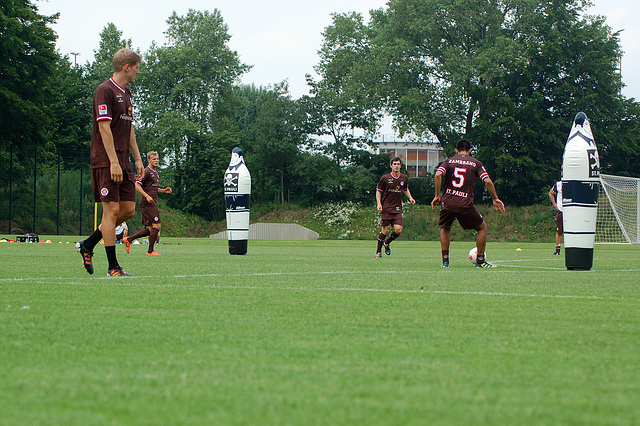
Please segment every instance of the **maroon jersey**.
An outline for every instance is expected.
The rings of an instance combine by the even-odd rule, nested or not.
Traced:
[[[130,135],[133,121],[131,91],[127,88],[122,88],[111,78],[99,86],[94,94],[93,109],[93,126],[91,146],[91,168],[110,167],[110,161],[106,152],[99,130],[98,122],[106,120],[111,121],[110,125],[113,136],[114,146],[121,168],[127,171],[133,171],[129,156]]]
[[[437,170],[443,172],[444,187],[444,191],[442,195],[442,207],[448,209],[467,208],[473,206],[475,180],[477,177],[483,180],[489,177],[489,176],[481,162],[471,156],[465,155],[457,155],[444,161]]]
[[[402,213],[402,193],[408,189],[408,176],[401,173],[398,177],[394,177],[391,172],[382,176],[377,186],[376,190],[381,192],[382,196],[381,200],[382,204],[382,215]]]
[[[144,170],[144,175],[142,179],[137,182],[148,195],[152,197],[154,201],[157,201],[158,195],[158,189],[159,175],[157,171],[152,169],[151,167],[147,166]],[[145,197],[141,197],[140,204],[141,207],[149,203],[147,201]]]
[[[550,193],[556,197],[556,201],[557,209],[560,212],[564,211],[563,210],[562,199],[563,198],[562,191],[562,181],[558,181],[551,187],[550,192]]]

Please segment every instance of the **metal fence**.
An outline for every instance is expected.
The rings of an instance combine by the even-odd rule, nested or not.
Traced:
[[[22,147],[14,143],[8,149],[0,153],[0,157],[5,165],[5,177],[0,180],[0,233],[21,234],[32,232],[40,234],[73,235],[83,235],[93,231],[95,208],[91,187],[91,176],[88,149],[61,149],[48,150],[41,147]]]

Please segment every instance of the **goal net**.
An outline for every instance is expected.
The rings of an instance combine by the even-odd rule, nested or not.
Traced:
[[[600,174],[601,183],[598,206],[595,243],[640,243],[640,236],[638,231],[640,227],[640,178],[635,178]]]

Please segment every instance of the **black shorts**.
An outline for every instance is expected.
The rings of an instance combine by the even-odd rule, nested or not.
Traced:
[[[439,228],[450,227],[454,222],[457,219],[461,227],[466,230],[469,229],[476,229],[482,225],[483,221],[483,217],[473,205],[472,207],[459,210],[460,211],[454,211],[446,209],[441,209],[439,219]]]
[[[136,198],[134,175],[132,171],[123,170],[123,180],[121,184],[117,184],[111,179],[110,168],[96,168],[92,169],[92,185],[95,202],[110,202],[131,201],[135,202]]]

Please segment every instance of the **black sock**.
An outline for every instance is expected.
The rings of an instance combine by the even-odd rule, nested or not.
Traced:
[[[149,246],[148,253],[152,253],[154,250],[154,246],[157,240],[159,234],[159,230],[156,228],[152,228],[150,231],[149,242]]]
[[[113,246],[105,246],[105,249],[108,261],[109,266],[108,269],[109,271],[115,268],[119,267],[119,265],[116,256],[116,249],[115,245]]]
[[[442,256],[443,264],[449,262],[449,250],[442,250]]]
[[[477,255],[477,258],[476,263],[481,264],[485,262],[485,256],[484,254],[482,255]]]
[[[141,230],[129,237],[127,237],[127,240],[130,242],[138,238],[150,235],[150,233],[149,229],[146,228]]]
[[[397,238],[399,237],[399,234],[392,232],[389,236],[385,241],[384,244],[388,246],[389,244]]]
[[[382,233],[380,233],[378,237],[378,242],[376,254],[381,253],[381,249],[386,237],[386,235]]]
[[[94,247],[102,240],[102,234],[100,230],[96,229],[88,238],[84,240],[83,244],[85,248],[91,251],[93,251]]]

